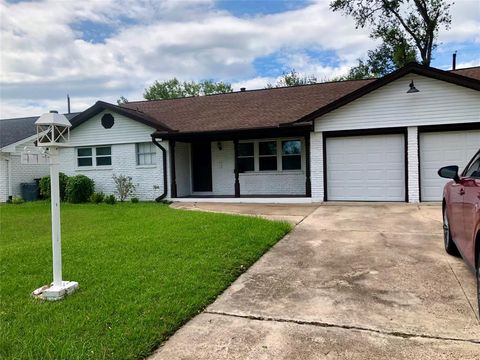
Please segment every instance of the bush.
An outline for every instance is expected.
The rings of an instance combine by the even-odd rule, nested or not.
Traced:
[[[12,198],[11,203],[16,205],[21,204],[23,204],[25,202],[23,198],[15,196],[13,197]]]
[[[94,191],[94,181],[86,176],[84,175],[76,175],[78,176],[69,177],[67,182],[66,191],[66,197],[69,202],[74,203],[79,203],[88,202],[90,198]]]
[[[132,177],[128,177],[123,175],[116,176],[115,173],[112,177],[114,181],[115,185],[115,193],[119,196],[119,200],[122,202],[128,197],[133,195],[135,190],[135,186],[132,181]]]
[[[104,201],[105,196],[103,192],[94,192],[90,197],[90,202],[95,203],[93,204],[98,204]]]
[[[40,194],[42,198],[46,199],[50,198],[50,176],[46,176],[41,178],[39,182]],[[63,201],[66,201],[66,188],[69,177],[65,174],[61,172],[60,171],[59,175],[60,199]]]
[[[139,201],[140,200],[136,197],[133,197],[130,199],[132,203],[138,203]]]
[[[114,195],[113,194],[105,196],[104,202],[108,204],[112,205],[116,204],[116,199]]]

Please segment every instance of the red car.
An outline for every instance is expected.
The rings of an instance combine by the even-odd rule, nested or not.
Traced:
[[[459,166],[447,166],[439,169],[438,174],[444,178],[454,179],[445,185],[443,195],[443,217],[444,243],[446,252],[452,255],[461,255],[465,261],[476,274],[479,312],[480,310],[480,149],[459,176],[458,172]]]

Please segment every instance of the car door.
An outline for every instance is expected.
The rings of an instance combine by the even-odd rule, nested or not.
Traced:
[[[463,209],[464,187],[464,181],[461,177],[458,183],[453,181],[449,184],[449,188],[447,204],[448,208],[448,220],[452,237],[457,245],[457,246],[461,247],[463,243],[464,235]]]
[[[474,252],[475,248],[474,239],[476,228],[480,214],[480,150],[466,168],[462,174],[461,181],[463,185],[463,234],[461,246],[462,253],[466,261],[472,266],[474,266]]]

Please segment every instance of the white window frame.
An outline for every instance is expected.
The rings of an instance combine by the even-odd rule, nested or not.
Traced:
[[[112,162],[113,158],[112,153],[112,146],[110,145],[101,145],[99,146],[86,146],[78,147],[75,149],[76,153],[76,169],[82,170],[85,169],[90,169],[99,168],[103,169],[112,167]],[[86,166],[80,166],[78,162],[79,158],[91,158],[92,160],[92,165]],[[78,154],[78,150],[80,149],[89,149],[93,150],[91,156],[79,156]],[[110,158],[111,162],[111,164],[107,165],[97,165],[97,158]],[[110,148],[110,155],[97,155],[97,148],[106,148],[106,147]]]
[[[139,167],[156,167],[157,163],[157,161],[156,154],[157,156],[155,145],[151,142],[140,142],[142,143],[137,143],[135,144],[135,148],[136,166]],[[152,160],[152,162],[148,164],[140,164],[140,155],[150,155]],[[150,146],[150,152],[140,152],[140,147],[145,144],[149,144]]]
[[[246,171],[239,174],[257,174],[280,173],[297,173],[304,172],[305,162],[305,145],[304,138],[300,137],[288,137],[284,138],[270,138],[250,140],[242,140],[238,143],[254,143],[254,171]],[[300,141],[301,145],[301,150],[300,154],[301,158],[301,168],[299,169],[284,170],[282,164],[283,151],[282,142],[284,141]],[[259,142],[267,142],[269,141],[276,141],[277,147],[277,170],[260,170],[259,163],[259,159],[263,156],[259,155]],[[271,155],[264,155],[269,156]]]
[[[250,170],[242,172],[243,173],[254,172],[255,170],[255,165],[256,161],[255,154],[255,142],[253,141],[243,141],[239,143],[252,143],[253,145],[253,155],[240,156],[240,155],[236,158],[241,159],[242,158],[249,159],[253,159],[254,163],[254,171]]]

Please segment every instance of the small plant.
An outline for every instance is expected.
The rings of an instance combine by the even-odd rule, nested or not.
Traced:
[[[23,204],[25,202],[23,198],[15,196],[13,196],[11,202],[11,203],[16,205]]]
[[[42,198],[46,199],[50,198],[50,176],[45,176],[41,178],[39,182],[40,194]],[[66,188],[69,177],[65,174],[61,172],[59,174],[60,197],[61,201],[65,201],[66,199]]]
[[[115,173],[112,177],[114,181],[115,185],[115,192],[118,196],[120,201],[122,202],[129,197],[133,195],[135,190],[135,186],[132,181],[132,177],[127,176],[123,175],[120,175],[116,176]]]
[[[105,197],[105,194],[102,192],[94,192],[90,197],[90,202],[95,203],[93,204],[98,204],[103,202]]]
[[[130,199],[132,203],[138,203],[139,201],[140,200],[136,197],[133,197]]]
[[[107,204],[113,205],[116,204],[117,201],[114,195],[113,194],[105,196],[104,202]]]
[[[94,181],[86,176],[84,175],[76,175],[78,176],[69,177],[67,182],[66,191],[66,197],[69,202],[74,203],[78,203],[89,202],[90,198],[94,191]]]

